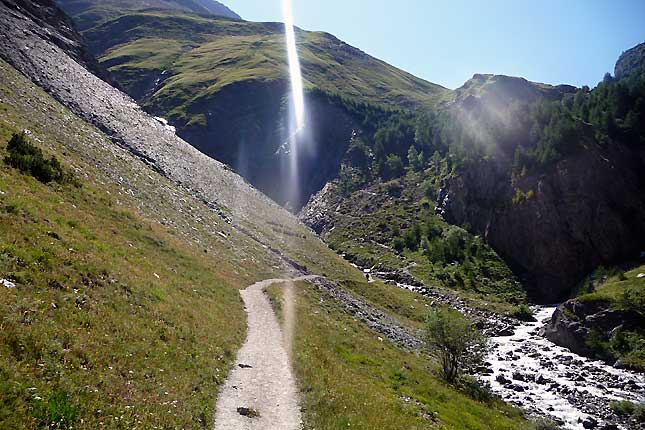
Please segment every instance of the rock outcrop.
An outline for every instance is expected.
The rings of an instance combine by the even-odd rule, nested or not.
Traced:
[[[600,355],[590,343],[590,336],[592,335],[603,341],[609,341],[616,330],[631,331],[645,327],[645,318],[637,312],[630,310],[614,310],[604,301],[583,301],[576,299],[572,299],[559,306],[546,326],[541,329],[540,334],[559,346],[565,347],[577,354],[592,358],[601,358],[611,362],[615,361],[613,356],[606,351]]]
[[[639,71],[645,64],[645,43],[642,43],[624,52],[619,58],[615,66],[614,75],[615,73],[615,78],[620,79],[628,76],[635,72]]]

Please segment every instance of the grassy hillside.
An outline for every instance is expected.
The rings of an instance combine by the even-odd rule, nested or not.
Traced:
[[[172,119],[190,122],[191,118],[184,117],[193,105],[232,84],[248,81],[274,81],[287,79],[286,57],[283,26],[277,23],[259,23],[232,21],[171,12],[143,12],[125,16],[85,32],[90,47],[119,83],[133,93],[141,83],[141,73],[155,72],[163,81],[146,100],[147,105],[167,111]],[[424,106],[432,105],[448,90],[417,78],[372,57],[326,33],[299,31],[297,35],[306,88],[317,88],[343,95],[391,105]]]
[[[16,284],[15,288],[0,287],[0,428],[46,428],[63,419],[62,427],[87,428],[204,428],[210,424],[217,387],[223,380],[245,333],[244,315],[237,289],[275,272],[278,262],[263,250],[230,227],[175,186],[109,142],[107,138],[72,115],[5,64],[1,62],[0,157],[6,156],[6,141],[15,133],[28,128],[30,142],[58,158],[66,170],[72,171],[79,185],[44,184],[4,164],[0,171],[0,277]],[[116,183],[105,171],[122,179]]]
[[[637,314],[642,319],[645,314],[645,264],[625,272],[615,269],[611,270],[601,269],[597,270],[589,277],[577,299],[584,304],[606,308],[621,313],[632,314],[632,320]],[[641,326],[634,329],[621,328],[612,333],[608,339],[603,339],[598,332],[587,341],[589,345],[599,357],[609,356],[619,360],[625,365],[642,371],[645,367],[645,329]]]
[[[335,209],[324,214],[329,217],[329,223],[324,227],[323,236],[332,248],[360,266],[378,271],[408,273],[428,286],[458,290],[461,296],[471,299],[471,305],[512,315],[517,310],[517,306],[526,302],[526,295],[521,285],[506,264],[480,237],[474,236],[462,228],[449,225],[436,214],[433,195],[441,183],[436,174],[443,168],[436,165],[437,170],[429,169],[423,174],[412,172],[396,180],[372,185],[360,190],[344,194],[338,185],[329,192],[337,198],[323,197],[338,205],[331,203]],[[301,214],[310,222],[310,212]],[[444,162],[444,175],[447,167]]]
[[[367,429],[469,429],[529,429],[534,427],[522,418],[519,411],[495,400],[484,402],[472,400],[469,396],[443,384],[434,373],[435,364],[429,361],[426,356],[403,351],[377,336],[361,323],[342,313],[342,307],[331,298],[320,294],[305,283],[298,283],[295,288],[296,316],[294,343],[294,365],[303,396],[305,429],[327,430],[343,428]],[[268,290],[278,311],[283,307],[282,286],[274,285]],[[404,317],[393,311],[400,320],[405,321]],[[423,306],[420,298],[416,305]],[[415,298],[412,293],[408,293],[411,299]],[[382,306],[389,305],[383,300]]]
[[[105,22],[118,17],[127,12],[153,8],[191,12],[201,14],[211,14],[233,19],[241,19],[238,15],[216,0],[103,0],[99,2],[89,0],[57,0],[56,3],[70,16],[74,18],[80,30],[85,30],[101,22]]]

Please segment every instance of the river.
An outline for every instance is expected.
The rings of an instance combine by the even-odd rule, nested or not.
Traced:
[[[602,428],[609,423],[621,429],[632,430],[635,424],[613,416],[609,406],[611,402],[619,400],[645,402],[645,375],[614,368],[601,362],[582,357],[552,343],[538,334],[539,330],[554,312],[555,307],[537,307],[535,314],[537,321],[516,326],[513,336],[491,338],[491,351],[488,357],[489,374],[481,375],[480,379],[489,382],[493,391],[503,399],[537,415],[548,417],[566,429]]]

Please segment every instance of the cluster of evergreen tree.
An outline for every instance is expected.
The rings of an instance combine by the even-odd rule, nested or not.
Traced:
[[[327,93],[324,95],[338,102],[361,123],[363,134],[355,138],[348,150],[345,165],[341,172],[341,181],[348,192],[377,178],[387,181],[400,177],[407,171],[423,171],[433,156],[447,157],[456,168],[486,157],[502,155],[514,161],[514,169],[536,172],[547,170],[564,157],[581,148],[580,144],[594,141],[602,146],[618,142],[634,147],[645,147],[645,68],[619,80],[612,78],[608,73],[593,91],[584,86],[574,94],[565,94],[561,100],[542,100],[532,103],[515,102],[501,111],[482,106],[467,110],[455,107],[437,112],[414,113],[409,111],[389,109]]]

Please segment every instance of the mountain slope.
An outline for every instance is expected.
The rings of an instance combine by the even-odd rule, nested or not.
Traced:
[[[57,0],[56,2],[66,14],[72,17],[81,31],[85,30],[93,26],[98,22],[104,22],[115,18],[128,12],[147,9],[177,10],[200,14],[215,15],[233,19],[241,19],[241,17],[221,3],[215,0],[105,0],[98,2],[90,0]]]
[[[205,428],[212,420],[212,399],[244,337],[244,315],[236,289],[274,272],[281,261],[227,224],[181,189],[46,95],[0,59],[0,157],[7,155],[5,142],[14,134],[29,129],[28,140],[55,157],[76,176],[79,186],[42,183],[4,164],[0,170],[0,278],[14,281],[16,288],[0,290],[0,399],[0,427],[15,429],[64,427],[95,428],[107,422],[129,427],[175,426],[185,428]]]
[[[253,184],[280,203],[290,200],[291,206],[298,208],[336,173],[353,130],[359,127],[341,104],[330,101],[328,95],[333,94],[361,101],[386,105],[390,108],[434,106],[449,91],[397,69],[360,51],[325,33],[298,31],[299,48],[307,92],[309,119],[308,151],[301,153],[301,170],[315,173],[302,179],[300,195],[295,198],[284,193],[289,175],[285,168],[289,158],[284,143],[289,140],[287,99],[289,90],[283,24],[233,21],[169,11],[147,11],[129,14],[93,27],[83,33],[89,47],[119,85],[153,114],[167,118],[180,135],[201,151],[233,167]]]
[[[333,321],[341,317],[349,328],[360,332],[387,373],[414,359],[415,367],[405,370],[413,386],[419,380],[441,389],[440,395],[428,396],[415,388],[413,405],[401,396],[401,384],[382,383],[382,378],[356,368],[353,373],[370,383],[375,396],[388,402],[368,419],[377,421],[384,408],[388,410],[389,429],[403,419],[427,427],[487,429],[532,428],[519,411],[500,402],[479,402],[442,383],[428,369],[435,365],[424,355],[396,347],[398,317],[406,322],[405,333],[417,328],[407,323],[410,306],[396,310],[396,319],[380,310],[399,298],[413,304],[412,292],[389,288],[379,282],[367,283],[361,274],[329,250],[291,216],[218,163],[198,154],[164,127],[141,112],[132,101],[91,74],[51,40],[59,36],[55,25],[43,29],[55,10],[41,7],[48,1],[17,0],[0,2],[1,57],[18,67],[22,73],[0,59],[0,140],[26,129],[27,141],[58,161],[54,164],[75,176],[69,183],[43,183],[11,166],[3,158],[11,148],[0,144],[0,234],[7,239],[0,251],[0,427],[16,429],[49,428],[211,428],[217,389],[231,366],[244,331],[243,308],[236,290],[260,279],[309,270],[326,276],[327,293],[335,291],[336,306],[314,311]],[[320,419],[330,423],[348,422],[342,400],[327,395],[331,407],[304,422],[310,428]],[[325,364],[333,368],[348,358],[344,350],[325,347]],[[330,335],[322,330],[308,339],[326,344]],[[365,293],[344,291],[345,282],[365,289]],[[33,5],[42,22],[23,13]],[[387,290],[386,299],[375,293],[369,301],[358,297]],[[443,416],[428,416],[429,409],[450,412]],[[208,181],[187,173],[202,170]],[[327,304],[317,297],[309,309]],[[336,381],[326,382],[328,393],[336,389]],[[414,308],[419,322],[426,307]],[[389,323],[382,327],[377,340],[379,317]],[[363,413],[353,403],[350,414]]]
[[[424,221],[424,211],[435,210],[442,219],[480,236],[514,270],[534,300],[546,303],[567,298],[582,279],[599,265],[610,265],[637,258],[645,236],[645,202],[640,191],[643,187],[643,151],[642,102],[645,88],[642,69],[628,78],[604,81],[592,91],[565,86],[553,87],[504,76],[477,75],[454,93],[435,115],[393,115],[378,130],[356,136],[343,160],[339,180],[319,194],[300,214],[303,220],[346,254],[361,257],[366,267],[380,263],[389,270],[408,266],[413,252],[415,268],[409,270],[426,283],[441,274],[443,264],[452,262],[459,267],[443,283],[485,289],[490,277],[483,282],[468,253],[455,253],[459,258],[446,260],[445,248],[436,241],[439,231],[431,217]],[[453,276],[463,270],[467,273],[460,281]],[[387,208],[391,200],[396,211]]]

